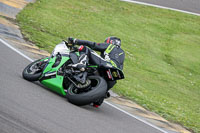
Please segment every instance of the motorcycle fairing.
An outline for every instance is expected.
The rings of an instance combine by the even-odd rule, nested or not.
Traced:
[[[48,64],[44,70],[43,69],[43,73],[41,79],[40,78],[41,83],[49,88],[50,88],[54,91],[60,94],[65,96],[66,94],[63,87],[63,79],[64,79],[63,75],[58,74],[59,69],[70,59],[69,56],[62,56],[61,54],[61,59],[59,64],[55,67],[52,66],[55,64],[57,56],[52,57],[50,58],[48,63],[46,64]]]

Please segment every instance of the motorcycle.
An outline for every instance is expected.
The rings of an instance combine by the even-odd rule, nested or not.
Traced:
[[[96,105],[101,105],[104,99],[109,96],[109,91],[108,82],[118,80],[125,78],[123,72],[119,69],[112,66],[108,64],[106,67],[102,68],[95,65],[89,64],[84,71],[71,67],[72,64],[78,63],[79,54],[78,49],[75,45],[70,44],[64,40],[62,42],[56,45],[50,57],[48,57],[34,61],[25,68],[22,73],[23,78],[29,81],[40,81],[40,83],[61,95],[65,96],[70,103],[80,106],[91,104]]]

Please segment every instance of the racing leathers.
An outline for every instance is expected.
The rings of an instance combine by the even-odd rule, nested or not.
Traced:
[[[99,67],[103,67],[109,64],[113,66],[122,70],[123,68],[123,64],[125,56],[125,54],[123,50],[119,47],[115,45],[106,43],[99,43],[83,40],[76,39],[75,42],[76,45],[82,45],[79,47],[80,57],[81,59],[78,60],[81,62],[81,60],[85,60],[87,58],[83,58],[86,56],[84,55],[88,56],[90,64],[98,65]],[[101,56],[100,56],[94,51],[93,50],[99,51]],[[87,63],[88,63],[88,61],[84,61]]]

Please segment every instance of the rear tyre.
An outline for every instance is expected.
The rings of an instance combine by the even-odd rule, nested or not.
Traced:
[[[91,85],[88,90],[89,91],[78,93],[76,91],[77,89],[72,83],[69,87],[67,91],[66,97],[70,103],[80,106],[87,105],[96,101],[99,99],[101,99],[105,97],[107,90],[107,84],[106,82],[102,77],[98,76],[88,76],[88,79],[91,80]]]
[[[23,70],[22,74],[23,78],[29,81],[35,81],[39,80],[40,76],[42,75],[42,71],[39,69],[38,69],[36,65],[41,61],[39,60],[37,60],[35,61],[30,64]]]

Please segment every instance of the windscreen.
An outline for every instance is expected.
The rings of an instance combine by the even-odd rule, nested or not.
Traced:
[[[62,54],[69,54],[70,50],[68,48],[65,44],[65,42],[60,42],[62,43],[57,44],[52,53],[52,56],[54,56],[58,54],[59,52],[62,56]]]

